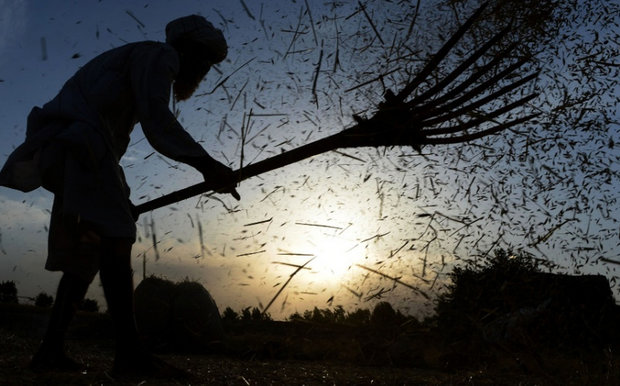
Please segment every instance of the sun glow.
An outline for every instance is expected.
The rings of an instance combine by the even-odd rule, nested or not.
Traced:
[[[338,279],[345,275],[362,257],[359,254],[356,241],[345,238],[338,234],[327,234],[319,240],[319,244],[315,244],[315,258],[310,265],[312,269],[325,279]]]

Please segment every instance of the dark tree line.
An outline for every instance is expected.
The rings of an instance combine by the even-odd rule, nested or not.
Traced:
[[[19,304],[19,299],[17,287],[14,281],[4,281],[0,283],[0,303]],[[41,292],[33,298],[26,298],[33,302],[36,307],[49,308],[53,305],[54,300],[52,296],[44,292]],[[99,312],[99,305],[97,301],[89,298],[85,298],[79,307],[79,310],[87,312]]]
[[[326,308],[320,309],[316,306],[311,310],[307,310],[302,313],[296,311],[290,315],[287,320],[293,322],[308,322],[326,324],[339,324],[355,326],[375,326],[380,327],[415,322],[417,325],[417,320],[413,317],[402,314],[399,310],[395,310],[390,303],[384,301],[376,304],[372,310],[359,308],[349,312],[345,310],[343,306],[339,305],[332,308]],[[222,319],[226,321],[252,321],[271,320],[270,315],[262,313],[257,307],[247,307],[242,309],[240,313],[234,311],[231,307],[227,307],[222,314]]]

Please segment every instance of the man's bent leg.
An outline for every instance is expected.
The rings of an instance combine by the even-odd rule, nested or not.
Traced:
[[[67,216],[56,218],[56,223],[52,219],[54,232],[50,231],[50,246],[56,254],[62,252],[64,256],[62,263],[53,268],[63,270],[63,275],[59,283],[55,300],[42,344],[30,363],[30,367],[35,370],[61,370],[70,371],[79,370],[85,367],[66,357],[64,350],[64,339],[70,323],[83,299],[94,276],[101,249],[101,238],[90,223],[79,222],[78,218]],[[55,199],[55,205],[63,201]]]
[[[143,352],[139,339],[134,315],[133,286],[133,274],[131,266],[131,253],[132,243],[131,239],[115,238],[106,238],[103,243],[105,245],[100,264],[100,276],[109,311],[114,323],[116,338],[116,358],[115,363],[120,360],[131,359],[136,353]]]
[[[82,301],[90,284],[91,283],[78,276],[70,273],[64,273],[59,283],[56,297],[49,320],[48,327],[38,352],[34,356],[29,367],[36,370],[62,370],[75,371],[80,370],[83,366],[65,356],[64,347],[64,339],[70,323],[74,316],[79,305]]]

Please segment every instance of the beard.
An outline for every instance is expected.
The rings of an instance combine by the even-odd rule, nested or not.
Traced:
[[[183,101],[192,96],[209,70],[209,67],[205,68],[201,68],[196,66],[192,66],[191,63],[181,63],[181,65],[179,73],[173,84],[173,88],[174,96],[177,101]]]

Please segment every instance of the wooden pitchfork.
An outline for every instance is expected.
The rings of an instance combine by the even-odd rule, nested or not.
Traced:
[[[538,72],[533,72],[516,80],[511,75],[527,62],[527,57],[510,64],[509,56],[516,46],[514,42],[494,55],[486,64],[471,70],[469,76],[458,78],[473,64],[506,36],[510,28],[505,28],[491,38],[442,79],[426,90],[410,98],[416,88],[425,81],[486,8],[484,3],[454,34],[427,63],[416,76],[397,93],[388,90],[374,115],[366,120],[355,116],[356,124],[334,135],[307,144],[300,147],[243,167],[235,172],[241,181],[322,153],[342,148],[391,146],[411,146],[419,150],[424,145],[463,143],[494,134],[534,118],[537,114],[532,114],[499,123],[496,119],[526,104],[539,94],[533,93],[489,112],[480,113],[480,108],[493,102],[498,103],[499,98],[517,89],[537,77]],[[143,213],[184,200],[209,191],[225,190],[226,186],[220,186],[217,181],[205,181],[137,205],[137,212]],[[488,121],[494,121],[494,126],[472,131]],[[505,81],[510,77],[512,81]]]

